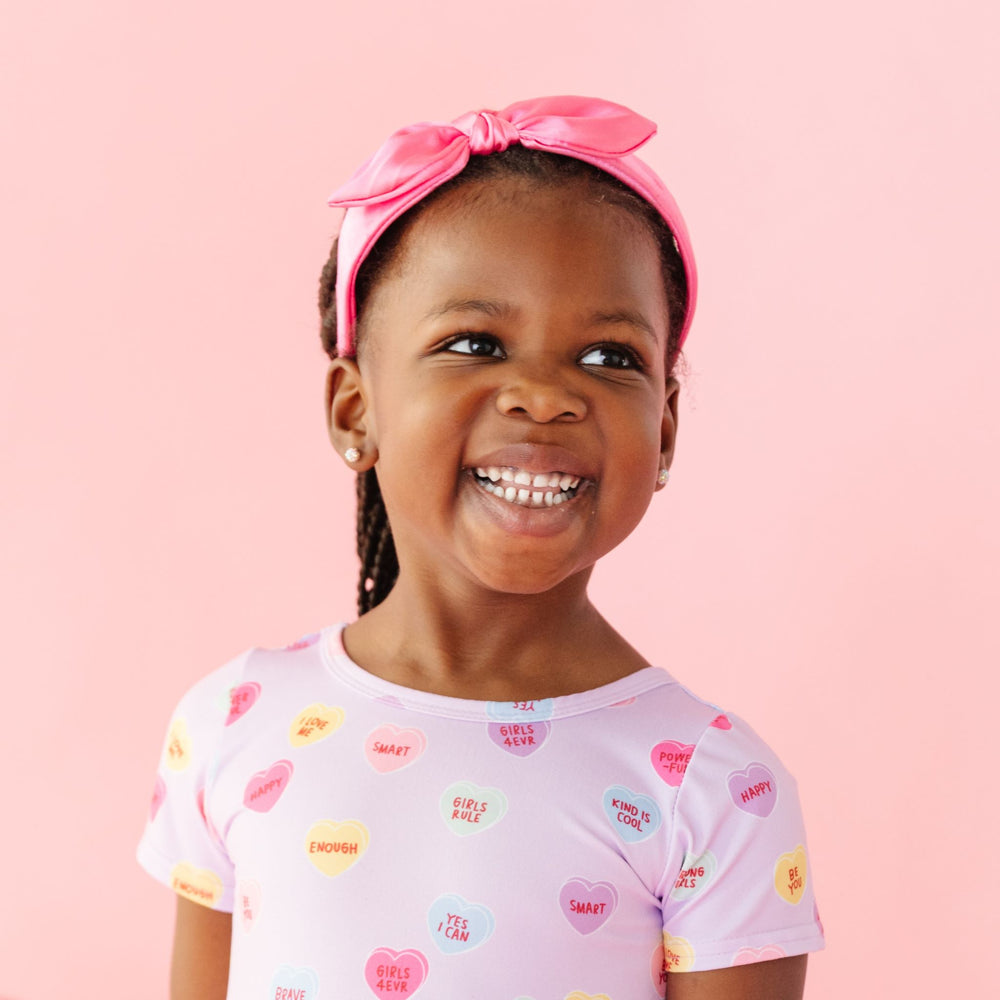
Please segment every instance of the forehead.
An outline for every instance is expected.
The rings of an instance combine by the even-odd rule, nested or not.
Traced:
[[[529,307],[536,301],[562,298],[564,307],[575,303],[581,310],[640,309],[667,335],[667,303],[659,248],[646,222],[624,207],[608,199],[600,187],[580,180],[554,187],[519,177],[469,183],[449,191],[423,208],[405,232],[389,264],[375,286],[369,306],[376,310],[387,306],[426,305],[448,296],[499,297]]]

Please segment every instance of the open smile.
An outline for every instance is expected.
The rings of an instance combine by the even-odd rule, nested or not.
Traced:
[[[577,495],[582,481],[580,477],[558,471],[532,473],[520,468],[508,466],[475,467],[474,477],[479,486],[487,492],[511,504],[532,508],[560,506]]]

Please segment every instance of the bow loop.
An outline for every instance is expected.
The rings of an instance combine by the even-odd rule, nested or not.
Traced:
[[[551,150],[582,158],[597,157],[621,157],[634,152],[648,141],[656,132],[655,123],[624,106],[596,98],[561,96],[518,102],[509,106],[498,114],[512,122],[520,134],[522,144],[534,148]]]
[[[451,124],[423,122],[400,129],[388,138],[379,150],[357,170],[351,178],[331,195],[328,202],[329,206],[351,208],[394,200],[429,183],[435,186],[441,183],[441,178],[453,176],[464,167],[469,157],[468,134]]]

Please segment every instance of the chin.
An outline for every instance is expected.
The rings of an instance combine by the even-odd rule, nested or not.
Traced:
[[[589,569],[584,571],[577,569],[568,572],[564,565],[547,572],[543,566],[529,564],[530,568],[526,573],[523,569],[516,571],[512,570],[510,565],[492,568],[478,567],[472,579],[481,587],[497,595],[526,596],[546,594],[579,577],[582,572],[584,585],[590,574]]]

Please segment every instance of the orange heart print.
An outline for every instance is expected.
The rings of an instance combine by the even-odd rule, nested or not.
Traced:
[[[170,878],[170,886],[177,894],[204,906],[215,907],[221,898],[223,891],[223,884],[220,876],[209,870],[198,868],[187,862],[180,862],[172,868]]]
[[[301,710],[293,721],[289,731],[289,744],[295,748],[319,742],[331,735],[341,726],[344,720],[344,712],[342,708],[318,703],[314,703]]]
[[[786,901],[794,905],[800,903],[802,899],[807,880],[807,859],[804,847],[800,844],[792,852],[783,854],[779,857],[775,866],[774,883],[777,893]]]
[[[683,972],[690,971],[694,965],[695,955],[694,948],[685,938],[671,935],[664,930],[663,936],[664,958],[664,965],[668,973]]]
[[[191,741],[184,718],[177,718],[172,722],[168,734],[167,743],[164,753],[166,767],[173,771],[178,772],[187,768],[191,761]]]
[[[351,867],[365,854],[369,841],[368,829],[361,822],[354,820],[339,821],[323,820],[314,824],[307,833],[305,843],[305,850],[309,859],[320,872],[329,877],[340,875]]]

